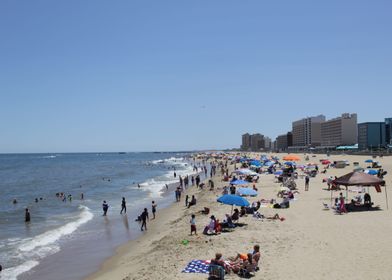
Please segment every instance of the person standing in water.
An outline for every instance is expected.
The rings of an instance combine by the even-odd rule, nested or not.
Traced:
[[[122,214],[124,211],[125,215],[127,211],[126,206],[126,201],[124,196],[122,199],[121,206],[121,210],[120,214]]]
[[[26,208],[25,211],[25,222],[28,223],[32,220],[31,219],[30,213],[28,208]]]
[[[154,200],[153,202],[152,200],[152,209],[153,219],[157,218],[156,217],[155,214],[156,216],[156,211],[157,205]]]
[[[106,201],[103,201],[102,207],[103,209],[103,216],[107,216],[107,213],[109,206]]]
[[[148,219],[149,221],[148,211],[146,207],[140,217],[142,222],[141,229],[142,232],[143,230],[143,226],[146,231],[147,229],[146,225],[147,221]]]

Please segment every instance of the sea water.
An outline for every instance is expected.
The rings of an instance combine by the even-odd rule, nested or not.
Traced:
[[[151,203],[154,199],[158,204],[158,209],[169,205],[174,200],[173,187],[178,184],[178,176],[193,175],[192,163],[186,159],[189,154],[179,153],[81,153],[79,154],[18,154],[0,155],[0,260],[3,270],[0,274],[0,279],[81,279],[98,268],[102,261],[113,254],[117,246],[140,235],[140,229],[135,220],[145,206],[151,212]],[[128,215],[120,215],[122,197],[126,197]],[[105,199],[110,205],[107,217],[102,217],[102,203]],[[31,215],[31,223],[24,223],[25,208],[29,208]],[[57,193],[64,193],[67,199],[64,201],[56,196]],[[171,187],[166,191],[166,183]],[[174,172],[178,174],[174,179]],[[84,199],[80,198],[83,192]],[[68,199],[69,194],[73,199]],[[17,203],[12,203],[15,198]]]

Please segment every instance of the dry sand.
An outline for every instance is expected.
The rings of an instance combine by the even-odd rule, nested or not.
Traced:
[[[330,203],[330,192],[323,190],[326,186],[321,179],[330,176],[340,176],[353,171],[352,163],[358,161],[362,167],[366,167],[364,160],[370,157],[362,156],[332,156],[328,159],[333,160],[348,159],[352,165],[343,169],[329,169],[326,175],[321,174],[311,179],[309,192],[304,192],[304,179],[298,179],[299,192],[298,200],[292,203],[290,209],[278,209],[262,208],[260,212],[267,216],[277,213],[287,219],[283,222],[279,221],[259,221],[250,216],[241,218],[241,222],[249,224],[242,228],[236,228],[233,233],[225,233],[215,236],[203,236],[202,231],[209,221],[209,216],[196,215],[199,236],[189,236],[190,228],[189,222],[191,214],[201,209],[205,206],[211,208],[211,214],[222,220],[226,212],[230,213],[231,207],[222,205],[216,202],[219,192],[202,191],[191,188],[186,194],[196,194],[198,201],[196,208],[185,209],[183,201],[158,212],[157,219],[149,223],[148,232],[142,237],[119,248],[117,254],[104,263],[99,271],[89,277],[88,280],[116,279],[207,279],[207,275],[199,274],[185,274],[180,271],[193,259],[212,259],[217,251],[227,258],[241,252],[245,253],[251,250],[254,244],[260,244],[262,254],[261,269],[253,279],[388,279],[392,279],[390,268],[392,264],[392,210],[387,210],[384,189],[379,193],[370,187],[370,193],[375,204],[381,206],[382,211],[351,213],[344,215],[337,215],[332,211],[324,211],[322,203]],[[263,198],[268,199],[275,198],[280,185],[275,182],[273,175],[261,175],[258,185],[259,194],[258,198],[249,198],[250,202]],[[392,160],[386,157],[379,160],[385,171],[392,171]],[[219,176],[214,179],[216,185],[221,188],[224,184]],[[326,155],[319,155],[309,160],[317,162]],[[390,174],[385,177],[387,185],[391,185]],[[180,242],[185,239],[190,240],[189,245],[185,246]],[[229,275],[226,279],[238,279],[237,275]],[[348,193],[350,198],[357,193]],[[390,199],[388,204],[392,207]]]

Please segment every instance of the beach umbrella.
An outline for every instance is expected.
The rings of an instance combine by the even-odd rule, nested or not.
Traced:
[[[236,191],[242,196],[257,196],[258,194],[258,192],[252,189],[248,188],[240,188]]]
[[[284,157],[283,156],[283,160],[288,161],[300,161],[300,157],[296,155],[289,155]]]
[[[291,166],[296,165],[296,163],[289,161],[284,163],[286,165],[290,165]]]
[[[250,203],[244,198],[240,196],[236,195],[224,195],[217,199],[217,202],[219,202],[223,204],[229,205],[242,207],[242,206],[246,207],[250,205]]]
[[[328,160],[324,160],[321,162],[323,165],[327,165],[332,163]]]
[[[378,171],[373,169],[368,169],[363,172],[367,173],[365,174],[376,175],[378,174]]]
[[[276,171],[274,174],[274,175],[278,175],[278,176],[283,174],[283,172],[281,169],[280,171]]]
[[[242,180],[233,180],[235,181],[231,181],[230,184],[233,185],[244,185],[249,184],[249,182]]]
[[[254,160],[250,162],[250,165],[257,166],[255,167],[260,167],[262,165],[260,161],[256,160]]]
[[[369,159],[364,162],[366,163],[372,163],[374,161],[371,159]]]
[[[276,163],[275,162],[269,161],[267,162],[266,163],[265,161],[264,166],[269,166],[267,167],[272,166]]]
[[[339,186],[340,185],[346,186],[346,192],[348,192],[348,187],[351,186],[373,186],[377,189],[381,190],[380,186],[385,186],[386,202],[386,203],[388,209],[388,204],[387,191],[385,183],[385,181],[379,178],[372,175],[361,172],[352,172],[347,174],[332,181],[332,183]]]

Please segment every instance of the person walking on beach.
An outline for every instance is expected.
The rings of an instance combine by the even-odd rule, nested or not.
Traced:
[[[144,228],[147,232],[147,225],[146,227],[147,219],[149,222],[149,217],[147,208],[145,208],[143,212],[140,217],[141,217],[142,224],[141,227],[141,231],[143,231],[143,226]]]
[[[193,175],[191,178],[192,186],[196,185],[195,184],[195,179]]]
[[[103,211],[103,216],[107,216],[107,213],[109,206],[106,201],[103,201],[102,207]]]
[[[157,205],[154,200],[153,202],[152,200],[152,209],[153,219],[157,218],[156,217],[155,214],[156,216]]]
[[[309,189],[309,183],[310,179],[309,176],[306,176],[305,179],[305,191],[308,191]]]
[[[196,177],[196,184],[197,188],[199,188],[200,182],[200,177],[198,174]]]
[[[194,232],[196,236],[197,234],[196,223],[195,216],[196,215],[192,214],[190,222],[191,226],[191,235],[190,233],[191,237],[193,234]]]
[[[30,213],[28,208],[26,208],[25,211],[25,222],[28,223],[32,220],[31,219]]]
[[[125,215],[127,211],[126,206],[126,201],[124,196],[122,199],[121,205],[121,209],[120,213],[121,215],[124,211]]]
[[[190,195],[186,195],[185,200],[185,206],[187,207],[188,206],[189,196]]]
[[[345,206],[345,199],[342,193],[341,192],[339,198],[340,206],[339,210],[340,214],[343,213],[347,213],[347,210]]]

